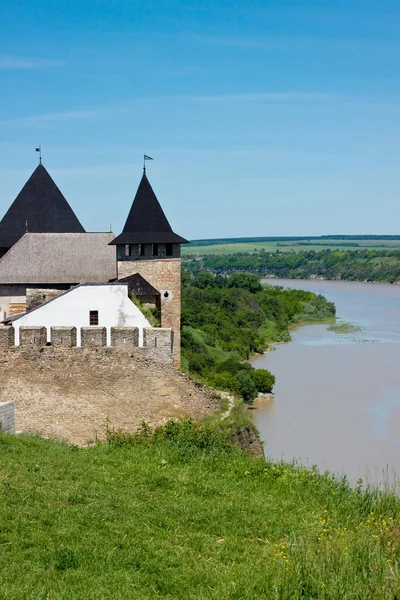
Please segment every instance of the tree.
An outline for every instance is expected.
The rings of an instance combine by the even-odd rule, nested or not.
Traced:
[[[255,293],[262,290],[262,286],[260,282],[260,277],[252,274],[240,272],[235,272],[229,277],[227,281],[228,287],[233,288],[239,288],[247,290],[252,293]]]
[[[262,393],[271,393],[275,382],[275,376],[269,371],[265,369],[255,369],[252,374],[252,378],[255,385],[258,391]]]
[[[251,374],[247,370],[243,370],[236,374],[236,377],[239,383],[239,391],[245,403],[252,404],[255,399],[258,395],[258,391]]]

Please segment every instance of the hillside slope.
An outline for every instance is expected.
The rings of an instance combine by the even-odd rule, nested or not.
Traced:
[[[88,449],[74,448],[40,439],[0,435],[0,597],[5,600],[153,600],[157,598],[172,600],[299,600],[312,599],[335,600],[397,600],[400,587],[400,504],[395,495],[351,489],[344,480],[337,480],[304,468],[255,460],[225,443],[217,431],[188,423],[167,425],[153,440],[145,436],[137,441],[124,438]]]

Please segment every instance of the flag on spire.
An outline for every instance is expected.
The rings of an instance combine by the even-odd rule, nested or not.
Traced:
[[[143,168],[145,173],[146,169],[146,168],[145,164],[146,160],[154,160],[153,158],[148,156],[149,155],[144,154],[144,159]]]
[[[41,146],[37,147],[35,149],[36,152],[39,152],[39,157],[40,165],[42,161]]]

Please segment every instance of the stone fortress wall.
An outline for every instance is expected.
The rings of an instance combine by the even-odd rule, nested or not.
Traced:
[[[82,347],[76,347],[76,327],[54,327],[51,331],[51,345],[46,342],[46,327],[21,327],[20,346],[14,346],[14,327],[0,326],[0,412],[2,403],[15,403],[15,430],[23,432],[30,432],[83,445],[105,438],[107,427],[133,433],[144,420],[153,427],[169,419],[190,417],[200,419],[219,408],[219,400],[212,391],[197,385],[186,375],[175,368],[173,362],[173,333],[170,329],[144,328],[144,347],[138,347],[138,330],[133,327],[114,327],[111,333],[111,346],[105,346],[105,334],[102,327],[84,327],[82,333]],[[10,404],[3,408],[3,431],[10,430]]]
[[[0,355],[10,351],[27,353],[31,352],[36,353],[40,351],[49,353],[59,351],[72,353],[76,356],[86,356],[88,350],[131,353],[132,355],[158,363],[167,364],[172,362],[173,352],[173,330],[165,328],[144,328],[143,334],[143,347],[139,347],[139,329],[135,327],[111,327],[111,346],[107,346],[107,331],[105,327],[81,327],[81,346],[77,348],[77,327],[50,327],[50,344],[47,343],[47,327],[29,326],[21,326],[20,331],[20,346],[15,346],[15,329],[11,326],[1,326],[0,331]]]

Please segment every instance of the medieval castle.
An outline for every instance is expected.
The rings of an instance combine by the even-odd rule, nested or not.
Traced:
[[[14,327],[21,327],[21,346],[76,345],[76,329],[78,329],[78,346],[122,346],[121,339],[128,340],[129,347],[143,346],[149,353],[149,339],[154,347],[162,340],[160,356],[165,356],[165,348],[170,347],[175,366],[180,365],[180,330],[181,274],[180,245],[188,241],[173,231],[149,182],[145,168],[122,233],[116,237],[110,232],[87,233],[63,195],[43,165],[39,164],[0,222],[0,319],[8,332],[3,331],[0,345],[4,348],[14,347]],[[124,313],[123,306],[129,290],[146,305],[156,307],[162,329],[152,332],[148,322],[134,305]],[[99,300],[104,289],[105,299],[120,296],[120,304]],[[116,313],[115,321],[105,318],[113,309]],[[74,320],[82,308],[84,313],[78,322]],[[77,285],[81,294],[69,294]]]

